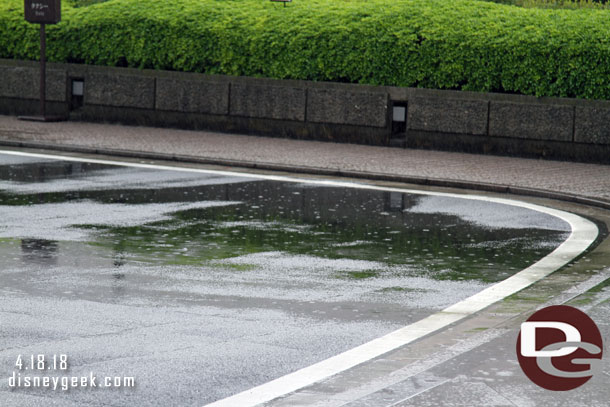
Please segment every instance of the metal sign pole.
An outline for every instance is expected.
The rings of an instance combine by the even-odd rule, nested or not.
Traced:
[[[40,26],[40,113],[42,118],[46,118],[46,36],[45,23],[41,23]]]
[[[40,24],[40,84],[39,82],[40,97],[39,116],[19,116],[20,120],[40,121],[45,122],[66,120],[67,116],[47,116],[46,100],[46,24],[55,24],[61,21],[61,0],[24,0],[24,8],[25,18],[27,22]]]

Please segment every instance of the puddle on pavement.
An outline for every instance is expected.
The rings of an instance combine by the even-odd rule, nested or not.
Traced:
[[[502,280],[548,254],[567,237],[568,225],[554,217],[529,210],[493,203],[451,198],[260,180],[221,175],[115,167],[96,164],[64,162],[13,162],[0,165],[0,257],[3,264],[19,267],[35,264],[53,266],[91,255],[106,257],[114,267],[181,266],[201,267],[201,274],[213,269],[237,272],[272,269],[277,273],[296,268],[303,273],[320,269],[335,279],[364,280],[386,277],[414,276],[437,280],[473,280],[486,283]],[[86,242],[81,251],[62,253],[60,241]],[[395,292],[410,288],[398,285],[383,289]]]

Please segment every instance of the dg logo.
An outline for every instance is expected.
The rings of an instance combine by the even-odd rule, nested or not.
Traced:
[[[527,321],[521,324],[521,329],[517,341],[517,354],[520,366],[528,378],[536,384],[548,390],[559,391],[571,390],[584,384],[594,375],[601,370],[601,360],[603,352],[603,346],[601,334],[594,321],[581,311],[575,308],[567,306],[551,306],[542,309],[533,314]]]

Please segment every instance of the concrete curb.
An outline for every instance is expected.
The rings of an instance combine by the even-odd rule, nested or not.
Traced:
[[[466,189],[489,192],[528,196],[551,199],[586,205],[610,210],[610,201],[592,197],[563,193],[550,190],[471,181],[463,181],[439,178],[408,176],[360,171],[355,171],[304,166],[254,162],[252,161],[223,159],[127,150],[103,148],[86,147],[74,145],[17,141],[0,139],[0,146],[42,149],[69,152],[115,156],[190,163],[229,166],[255,169],[328,176],[334,176],[381,181],[399,182],[417,185]]]

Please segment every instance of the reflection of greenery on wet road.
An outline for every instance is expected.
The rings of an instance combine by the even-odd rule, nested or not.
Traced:
[[[532,263],[550,252],[552,248],[536,248],[542,240],[562,238],[562,232],[509,230],[495,237],[491,231],[464,224],[447,226],[431,224],[428,229],[381,226],[371,217],[355,221],[320,222],[307,225],[298,219],[276,215],[263,215],[243,205],[187,211],[176,214],[173,220],[138,227],[116,228],[100,228],[103,238],[95,244],[112,247],[115,252],[123,253],[125,259],[138,262],[188,265],[214,265],[215,260],[262,252],[279,251],[296,255],[313,255],[333,259],[346,258],[379,262],[391,265],[409,265],[438,279],[479,279],[487,282],[500,280]],[[378,270],[363,271],[339,273],[340,276],[359,279],[378,275]],[[238,270],[252,268],[247,265],[223,263],[217,266]],[[506,240],[502,237],[507,233],[515,235]],[[455,217],[444,216],[451,222],[456,222]]]
[[[474,279],[490,282],[501,280],[548,254],[566,237],[562,231],[531,229],[492,228],[469,223],[458,216],[435,213],[413,213],[408,210],[419,202],[420,196],[345,188],[314,187],[282,182],[256,181],[182,187],[178,186],[155,189],[109,189],[15,194],[0,192],[1,205],[24,206],[86,200],[107,204],[137,204],[212,201],[239,201],[243,204],[190,210],[174,213],[171,219],[137,226],[121,227],[97,225],[78,225],[84,228],[95,229],[94,240],[89,244],[109,248],[116,264],[128,263],[217,267],[233,271],[251,270],[256,266],[243,263],[232,263],[219,260],[263,252],[282,252],[289,255],[303,255],[334,259],[349,259],[379,262],[385,267],[360,270],[336,270],[336,278],[367,279],[395,270],[449,280]],[[34,166],[23,166],[17,173],[21,182],[47,182],[65,178],[82,178],[105,167],[85,165],[78,167],[55,164],[53,171],[39,173]]]

